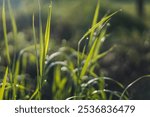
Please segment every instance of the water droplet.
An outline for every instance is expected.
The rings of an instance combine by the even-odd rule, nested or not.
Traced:
[[[48,80],[44,80],[45,84],[47,81]]]
[[[98,33],[94,32],[94,36],[98,35],[96,34]]]
[[[122,12],[124,10],[122,9],[118,10]]]
[[[16,83],[16,87],[19,87],[18,83],[17,85]]]

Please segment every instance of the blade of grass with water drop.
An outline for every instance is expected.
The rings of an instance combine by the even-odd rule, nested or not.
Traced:
[[[103,23],[104,25],[104,23],[109,21],[111,17],[120,11],[121,10],[117,11],[109,15],[104,17],[105,18],[101,18],[103,19],[101,20],[88,30],[82,37],[78,43],[78,54],[79,52],[81,43],[93,30],[94,32],[96,28],[97,29],[100,25],[101,27]],[[78,61],[77,62],[79,68],[80,61],[79,54],[78,57]]]

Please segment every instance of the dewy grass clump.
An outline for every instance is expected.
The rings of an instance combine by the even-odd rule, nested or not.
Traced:
[[[112,16],[116,14],[118,11],[110,15],[104,16],[98,23],[98,18],[100,5],[100,1],[98,1],[94,16],[93,21],[91,28],[87,31],[79,41],[78,46],[78,51],[70,47],[60,47],[58,51],[50,55],[48,53],[50,39],[52,8],[52,1],[50,4],[47,20],[46,27],[43,34],[43,26],[42,22],[40,1],[38,0],[39,10],[39,28],[38,35],[36,35],[36,30],[34,22],[35,22],[35,18],[33,14],[32,21],[32,27],[34,43],[33,45],[25,48],[20,51],[19,56],[16,52],[13,57],[14,59],[10,58],[8,44],[7,34],[6,17],[5,0],[3,2],[2,16],[4,37],[5,43],[6,52],[7,64],[1,88],[0,89],[0,99],[119,99],[121,96],[121,99],[129,99],[125,91],[122,96],[120,91],[125,88],[118,82],[112,79],[95,72],[97,68],[100,69],[98,60],[102,58],[111,51],[112,51],[113,47],[111,47],[108,51],[101,53],[100,52],[103,43],[107,37],[107,33],[106,35],[108,25],[107,25]],[[36,72],[35,74],[36,78],[35,82],[31,83],[27,83],[25,79],[27,76],[23,69],[21,71],[20,67],[23,63],[25,68],[29,66],[24,64],[28,63],[26,58],[24,58],[24,54],[31,55],[35,57],[36,65]],[[11,6],[9,0],[8,1],[8,5],[14,39],[16,39],[17,31],[17,27]],[[118,87],[118,91],[113,90],[106,87],[107,82],[112,83]]]

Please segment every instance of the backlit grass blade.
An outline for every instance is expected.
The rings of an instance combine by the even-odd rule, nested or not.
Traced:
[[[120,11],[122,11],[120,10],[118,11],[117,11],[103,18],[101,19],[103,20],[101,20],[92,27],[84,34],[79,42],[79,43],[84,39],[93,31],[100,26],[105,22],[107,21],[114,15]]]
[[[94,50],[95,50],[96,44],[98,40],[99,39],[96,39],[93,45],[92,46],[92,47],[87,57],[81,72],[80,77],[81,78],[84,76],[87,70],[93,56]]]
[[[45,58],[47,53],[48,52],[48,48],[50,39],[50,30],[51,22],[52,8],[52,2],[49,7],[49,14],[47,20],[46,28],[45,35]]]
[[[93,60],[92,58],[92,63],[93,63],[107,55],[108,53],[112,51],[114,47],[111,47],[110,49],[105,52],[102,53],[97,55],[98,56],[94,56]]]
[[[15,18],[12,7],[11,6],[10,0],[8,0],[8,8],[11,20],[11,23],[13,30],[14,39],[18,38],[17,37],[17,27]]]
[[[17,42],[15,41],[17,38],[17,27],[15,18],[12,7],[11,8],[11,4],[10,0],[8,0],[8,9],[11,23],[13,35],[13,39],[15,39],[12,41]],[[14,56],[12,62],[12,72],[15,72],[15,68],[16,60],[17,59],[16,54],[17,45],[18,44],[14,43],[15,44],[14,49],[14,53],[15,51]]]
[[[103,26],[102,30],[101,28],[100,31],[101,29],[98,41],[97,45],[96,43],[96,48],[94,53],[94,57],[96,57],[99,53],[102,45],[105,40],[106,36],[105,38],[106,34],[107,26]],[[105,23],[104,25],[106,25]]]
[[[29,100],[31,100],[35,98],[39,92],[39,89],[37,87],[34,93],[33,93]]]
[[[103,18],[97,23],[86,32],[82,37],[78,43],[78,52],[79,54],[80,46],[81,42],[93,31],[95,31],[95,29],[97,29],[100,25],[101,27],[103,23],[104,25],[104,23],[109,21],[111,17],[120,11],[121,10],[117,11]],[[79,55],[78,57],[78,61],[77,62],[79,67],[80,62]]]
[[[44,42],[43,35],[42,22],[41,9],[40,0],[38,0],[39,14],[39,31],[40,45],[40,77],[42,77],[43,73],[44,63],[43,65],[44,61],[44,53],[45,55],[44,48]]]
[[[95,12],[92,24],[92,27],[96,24],[98,19],[100,6],[100,0],[98,0]],[[90,40],[89,44],[91,45],[92,40],[95,29],[94,31],[93,29],[90,35]]]
[[[8,68],[7,66],[5,73],[2,84],[2,87],[0,87],[0,100],[2,100],[4,96],[5,87],[7,82],[8,69]]]
[[[8,64],[10,64],[10,58],[8,44],[7,31],[6,21],[6,17],[5,6],[5,0],[3,0],[2,14],[2,21],[3,27],[4,39],[5,43],[6,53]]]

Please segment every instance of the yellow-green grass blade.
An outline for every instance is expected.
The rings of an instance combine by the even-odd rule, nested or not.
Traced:
[[[6,53],[8,63],[9,65],[11,61],[10,58],[8,44],[7,31],[6,21],[6,17],[5,6],[5,0],[3,0],[2,14],[2,21],[3,27],[4,39],[5,43]]]
[[[108,50],[102,53],[97,55],[98,56],[94,56],[93,60],[92,58],[92,63],[94,63],[98,60],[104,57],[105,56],[114,49],[114,46],[112,47]]]
[[[8,9],[11,23],[13,35],[13,39],[15,39],[12,41],[16,42],[17,36],[17,26],[14,14],[11,4],[10,0],[8,0]],[[15,67],[16,64],[17,56],[16,54],[17,46],[16,43],[14,47],[14,52],[15,52],[13,56],[12,65],[12,73],[13,75],[15,71],[16,73],[15,69],[16,65]]]
[[[2,100],[4,96],[5,87],[7,82],[8,69],[8,68],[7,66],[5,73],[2,84],[2,87],[0,87],[0,100]]]
[[[20,58],[18,58],[16,62],[15,68],[15,72],[13,78],[14,76],[13,85],[13,100],[16,100],[17,96],[17,95],[16,91],[17,93],[16,88],[17,82],[20,69]]]
[[[97,5],[95,10],[94,19],[93,17],[92,27],[96,24],[98,19],[100,6],[100,0],[98,0]],[[90,40],[89,44],[91,45],[92,40],[95,29],[94,31],[93,29],[90,35]]]
[[[95,31],[95,28],[96,30],[99,26],[103,26],[101,25],[103,24],[109,20],[110,20],[111,17],[120,11],[121,10],[117,11],[103,18],[101,19],[103,20],[101,20],[88,30],[82,37],[78,43],[78,54],[79,52],[80,48],[79,50],[81,42],[93,31]],[[78,61],[77,62],[79,67],[80,62],[79,55],[78,57]]]
[[[54,76],[55,84],[56,85],[59,87],[59,85],[61,82],[61,76],[60,65],[56,66],[56,68],[54,72]]]
[[[92,47],[87,57],[81,72],[80,77],[81,78],[84,76],[87,70],[93,56],[94,50],[95,50],[96,44],[98,40],[99,39],[96,39],[93,45],[92,46]]]
[[[48,51],[49,43],[50,39],[50,35],[51,27],[50,29],[51,24],[51,20],[52,10],[52,2],[49,7],[49,14],[47,20],[46,28],[45,35],[45,58]]]
[[[39,89],[37,87],[35,91],[30,98],[30,100],[34,99],[37,95],[39,93]]]
[[[101,19],[103,20],[101,20],[92,27],[84,34],[79,42],[80,44],[81,42],[81,41],[87,37],[90,33],[100,26],[107,21],[114,15],[120,11],[121,10],[117,11],[103,18]]]
[[[40,0],[38,0],[39,14],[39,31],[40,45],[40,77],[44,76],[43,75],[43,73],[44,63],[43,65],[44,61],[44,53],[45,55],[44,48],[44,42],[43,35],[42,22],[41,9]]]
[[[106,37],[105,37],[107,29],[108,28],[104,26],[104,29],[102,29],[100,34],[99,37],[98,42],[96,46],[95,52],[94,53],[94,57],[96,57],[98,55],[101,48],[103,42],[104,42]]]
[[[11,6],[10,0],[8,0],[8,8],[11,20],[11,23],[13,30],[14,39],[18,38],[17,37],[17,27],[15,18],[12,7]]]
[[[56,66],[56,67],[54,71],[54,80],[52,88],[52,91],[55,98],[57,98],[57,95],[59,91],[60,91],[59,86],[61,82],[61,78],[60,65]]]

